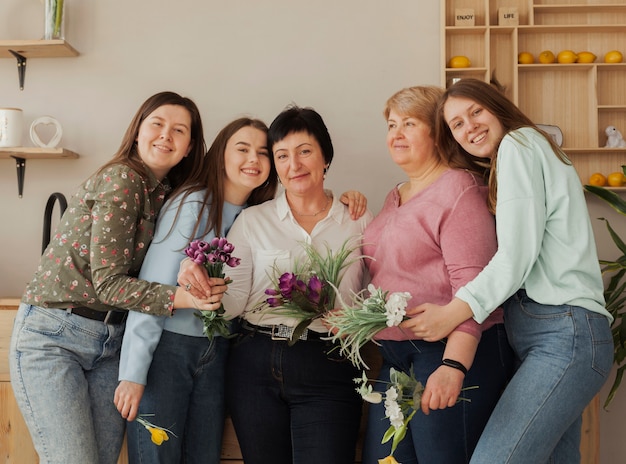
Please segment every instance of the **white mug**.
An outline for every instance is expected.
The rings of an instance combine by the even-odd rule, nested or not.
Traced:
[[[18,147],[22,146],[23,122],[23,114],[21,109],[15,108],[0,108],[0,147]]]

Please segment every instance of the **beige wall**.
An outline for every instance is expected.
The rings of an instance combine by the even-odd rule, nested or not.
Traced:
[[[377,213],[388,190],[403,176],[388,158],[384,143],[385,127],[381,112],[385,99],[403,86],[440,83],[439,2],[408,0],[318,0],[314,2],[298,0],[243,1],[189,0],[168,1],[162,0],[66,0],[67,21],[66,38],[81,53],[78,58],[28,59],[24,91],[19,91],[15,59],[0,60],[0,107],[22,107],[27,125],[24,131],[25,145],[30,145],[27,127],[38,116],[50,115],[62,122],[64,133],[62,145],[82,155],[77,161],[32,160],[27,163],[24,197],[18,198],[14,161],[0,159],[0,249],[1,263],[0,297],[18,296],[37,265],[41,244],[43,210],[48,196],[56,190],[69,196],[76,185],[107,160],[116,149],[134,112],[145,98],[160,90],[172,90],[193,98],[201,109],[208,143],[223,125],[244,113],[269,121],[290,102],[319,109],[329,126],[336,148],[336,157],[326,183],[334,190],[359,189],[368,196],[372,210]],[[0,5],[0,39],[38,39],[42,36],[43,6],[38,0],[1,0]],[[626,442],[620,438],[619,419],[626,409],[626,392],[620,392],[610,413],[602,413],[602,464],[624,460],[607,456],[626,456]],[[600,223],[596,228],[603,258],[616,253]],[[591,200],[591,216],[610,216],[614,214],[597,201]]]

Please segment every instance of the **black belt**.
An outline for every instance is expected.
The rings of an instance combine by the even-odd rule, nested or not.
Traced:
[[[129,311],[118,311],[114,310],[110,311],[100,311],[85,307],[79,306],[80,307],[68,308],[67,312],[89,319],[103,322],[107,324],[113,324],[115,325],[123,323],[126,319]]]
[[[245,331],[257,333],[269,336],[274,340],[288,341],[292,338],[294,327],[287,326],[282,324],[265,326],[251,324],[245,320],[242,320],[241,326]],[[298,339],[301,340],[320,340],[330,336],[325,333],[321,333],[310,330],[307,327],[303,332]]]

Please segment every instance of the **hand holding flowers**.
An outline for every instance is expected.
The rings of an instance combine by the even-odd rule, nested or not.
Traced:
[[[349,306],[340,298],[341,310],[328,313],[325,317],[325,322],[337,330],[331,340],[340,342],[340,353],[345,355],[355,366],[369,368],[364,361],[360,353],[361,348],[381,330],[387,327],[398,326],[406,317],[407,302],[411,299],[411,294],[407,292],[398,292],[390,293],[370,284],[367,288],[370,297],[364,298],[361,293],[354,295],[354,306]]]
[[[209,277],[214,277],[225,278],[224,266],[235,267],[240,264],[240,259],[233,256],[234,246],[222,237],[215,237],[209,242],[198,240],[192,241],[185,250],[185,254],[194,262],[204,266],[207,270]],[[205,334],[211,341],[216,333],[226,337],[230,337],[230,325],[223,315],[225,311],[222,304],[216,311],[201,311],[196,315],[202,319]]]
[[[327,246],[325,255],[319,252],[312,244],[302,243],[307,259],[303,262],[297,263],[293,272],[286,272],[282,273],[274,266],[272,280],[273,286],[265,291],[267,298],[258,304],[255,311],[265,310],[297,319],[298,323],[294,330],[289,344],[293,345],[299,338],[312,321],[325,316],[334,306],[338,288],[345,268],[363,257],[359,255],[353,259],[348,259],[360,246],[360,242],[348,239],[336,253]]]
[[[390,425],[382,438],[381,443],[386,443],[392,439],[390,456],[378,461],[384,464],[397,463],[393,455],[398,445],[405,437],[409,423],[418,411],[425,388],[421,382],[417,381],[412,370],[407,374],[390,367],[390,382],[376,381],[388,384],[384,395],[374,390],[364,371],[361,378],[355,378],[354,382],[358,384],[357,391],[365,401],[376,405],[384,400],[385,416],[390,420]],[[477,386],[462,388],[462,391],[478,388]],[[466,398],[459,397],[456,401],[472,401]]]

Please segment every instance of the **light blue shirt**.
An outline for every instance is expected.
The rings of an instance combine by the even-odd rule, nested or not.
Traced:
[[[478,323],[484,321],[490,313],[520,288],[525,289],[529,297],[541,304],[579,306],[604,315],[612,322],[612,318],[605,308],[602,278],[592,228],[580,179],[573,166],[565,164],[558,159],[548,141],[533,128],[525,127],[507,134],[503,139],[498,150],[497,167],[498,184],[496,214],[498,249],[493,258],[475,279],[457,291],[456,296],[469,304]]]
[[[198,239],[209,241],[216,235],[212,232],[203,237],[189,238],[200,213],[205,191],[192,192],[185,200],[180,210],[181,195],[169,200],[164,206],[158,220],[154,237],[140,271],[139,278],[165,284],[176,285],[180,262],[186,257],[184,250],[191,240]],[[180,308],[171,316],[157,316],[131,311],[128,316],[120,357],[119,380],[126,380],[145,385],[147,380],[147,375],[155,349],[159,342],[163,330],[189,336],[204,337],[202,321],[196,316],[197,310]],[[220,236],[225,236],[228,230],[243,207],[224,202],[222,220],[222,230]],[[209,208],[205,208],[198,231],[203,231],[208,221]]]

